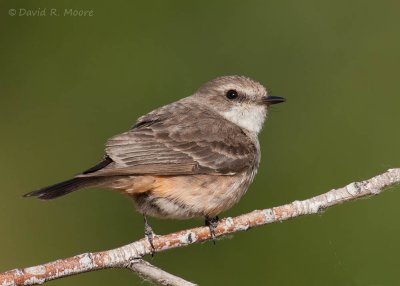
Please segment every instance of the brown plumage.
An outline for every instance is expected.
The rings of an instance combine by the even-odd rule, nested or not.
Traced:
[[[231,207],[246,191],[256,173],[260,158],[260,151],[257,135],[261,128],[266,114],[266,109],[269,104],[283,102],[282,98],[268,96],[266,90],[258,83],[246,77],[232,76],[218,78],[205,84],[193,95],[171,104],[159,108],[140,118],[131,130],[115,136],[107,141],[104,159],[100,163],[70,180],[29,193],[24,196],[35,196],[46,201],[83,188],[102,187],[120,190],[133,198],[139,211],[146,215],[175,218],[186,218],[202,216],[213,216]]]

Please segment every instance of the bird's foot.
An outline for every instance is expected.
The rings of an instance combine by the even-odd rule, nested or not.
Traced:
[[[151,247],[151,256],[153,257],[155,252],[155,248],[153,242],[154,238],[156,235],[155,233],[149,224],[147,220],[147,218],[144,214],[144,232],[145,236],[147,239]]]
[[[209,227],[212,241],[213,241],[214,245],[216,244],[216,235],[215,230],[218,224],[219,219],[218,216],[212,217],[211,218],[207,216],[205,218],[205,225]]]

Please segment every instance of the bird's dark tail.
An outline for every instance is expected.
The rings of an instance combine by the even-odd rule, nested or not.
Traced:
[[[65,181],[46,187],[40,189],[23,195],[23,197],[36,197],[43,200],[48,200],[56,198],[78,190],[90,187],[95,187],[100,185],[105,178],[93,177],[78,177]]]

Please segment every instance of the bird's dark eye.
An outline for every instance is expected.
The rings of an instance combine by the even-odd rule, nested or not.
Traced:
[[[229,99],[234,99],[238,97],[238,94],[236,90],[229,90],[228,92],[227,90],[226,97]]]

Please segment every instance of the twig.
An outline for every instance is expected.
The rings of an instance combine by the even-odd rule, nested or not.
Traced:
[[[258,226],[285,220],[304,215],[315,214],[331,206],[359,198],[378,194],[390,187],[400,183],[400,168],[391,169],[384,173],[365,181],[352,183],[342,188],[332,190],[324,194],[301,201],[295,201],[289,204],[262,210],[257,210],[233,218],[229,217],[220,221],[215,231],[216,236],[222,236]],[[131,263],[152,252],[152,248],[146,238],[115,249],[100,252],[83,254],[37,266],[23,269],[16,269],[0,274],[0,286],[19,285],[31,285],[43,283],[47,281],[85,272],[108,268],[126,268]],[[156,252],[162,251],[185,246],[198,242],[209,240],[211,236],[208,227],[200,227],[155,237],[153,243]],[[163,283],[157,279],[158,283]]]
[[[158,268],[153,265],[142,259],[138,259],[129,263],[126,267],[138,273],[143,279],[158,283],[162,285],[181,286],[196,286],[197,284],[192,283],[185,280],[181,278],[164,271],[164,270]]]

